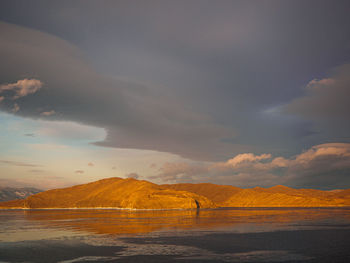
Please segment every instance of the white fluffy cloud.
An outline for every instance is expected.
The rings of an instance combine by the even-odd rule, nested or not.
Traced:
[[[250,163],[257,162],[271,158],[271,154],[267,154],[255,155],[251,153],[242,153],[244,154],[240,154],[231,159],[230,158],[227,162],[220,164],[224,167],[230,167],[234,168],[242,164],[246,163]]]
[[[349,187],[350,183],[350,144],[346,143],[328,143],[314,146],[307,150],[291,158],[277,157],[273,158],[271,154],[254,155],[253,153],[248,153],[240,154],[225,162],[193,164],[185,163],[166,163],[158,170],[158,174],[151,178],[167,182],[200,182],[207,181],[215,183],[221,183],[230,184],[242,187],[259,186],[270,186],[278,184],[285,184],[291,186],[298,186],[305,185],[311,187],[333,187],[340,188]]]
[[[12,94],[12,99],[16,99],[27,96],[27,95],[35,93],[41,89],[43,85],[43,84],[40,80],[34,79],[28,79],[26,78],[24,79],[16,81],[18,82],[0,85],[0,94],[5,92],[6,91],[10,91],[14,94]]]
[[[24,78],[26,79],[18,80],[17,82],[0,85],[0,98],[0,102],[1,102],[7,99],[16,100],[25,96],[36,93],[40,89],[42,88],[43,84],[40,80],[34,79],[30,79]],[[18,103],[14,103],[11,112],[16,113],[20,111],[20,107]]]

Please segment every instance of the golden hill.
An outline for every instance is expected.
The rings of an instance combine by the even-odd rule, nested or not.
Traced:
[[[269,188],[256,187],[251,189],[242,189],[237,187],[224,185],[217,185],[208,183],[194,184],[178,184],[158,185],[147,181],[132,179],[112,178],[108,178],[94,182],[61,189],[56,189],[43,192],[30,196],[23,200],[17,200],[0,203],[0,208],[116,208],[139,209],[183,209],[204,208],[227,207],[320,207],[343,206],[350,206],[350,189],[346,190],[325,191],[309,189],[295,189],[284,186],[276,186]]]
[[[184,191],[192,192],[193,193],[204,196],[216,203],[222,203],[241,190],[240,188],[232,186],[226,185],[217,185],[209,183],[192,184],[188,183],[183,183],[181,184],[169,184],[161,185],[164,187],[170,189]]]
[[[183,190],[205,196],[206,197],[214,202],[220,207],[320,207],[343,206],[350,206],[350,189],[346,190],[332,191],[324,191],[312,189],[295,189],[280,185],[269,188],[256,187],[251,189],[243,189],[231,186],[210,184],[174,184],[172,185],[164,185],[162,186],[177,190]]]
[[[203,208],[211,208],[217,206],[205,197],[197,195],[193,193],[184,191],[177,191],[160,187],[161,186],[145,181],[141,181],[130,178],[129,179],[113,178],[109,178],[90,183],[61,189],[56,189],[43,192],[30,196],[24,200],[19,200],[0,203],[0,207],[46,208],[107,208],[111,207],[116,208],[143,209],[180,209]]]

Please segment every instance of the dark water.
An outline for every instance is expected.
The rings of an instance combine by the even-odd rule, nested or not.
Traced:
[[[317,209],[288,209],[233,209],[170,211],[83,210],[30,210],[25,211],[15,210],[0,210],[0,262],[142,262],[350,262],[350,209],[327,208]]]

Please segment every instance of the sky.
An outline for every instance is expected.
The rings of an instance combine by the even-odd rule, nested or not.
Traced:
[[[350,188],[350,2],[337,0],[249,1],[164,0],[74,1],[32,1],[2,0],[0,7],[0,185],[16,187],[30,186],[45,189],[64,187],[111,177],[134,178],[160,183],[192,183],[207,182],[245,187],[268,187],[279,184],[298,188],[337,189]]]

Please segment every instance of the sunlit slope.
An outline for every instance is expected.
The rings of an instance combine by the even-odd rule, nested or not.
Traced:
[[[215,204],[206,198],[189,192],[165,189],[155,184],[145,181],[141,181],[133,179],[109,178],[98,181],[66,188],[51,190],[30,196],[23,203],[25,208],[89,208],[108,207],[119,208],[142,209],[175,209],[204,208],[215,207]],[[5,207],[18,206],[18,202],[7,202],[0,204],[0,207]]]
[[[20,209],[25,207],[25,200],[21,199],[17,199],[17,200],[6,201],[4,202],[0,202],[0,209],[7,208]]]
[[[342,196],[341,194],[343,191],[336,193],[325,191],[310,189],[295,189],[283,186],[276,186],[269,188],[262,188],[258,187],[251,189],[243,189],[230,197],[229,199],[222,203],[220,203],[220,206],[231,207],[316,207],[339,206],[350,206],[350,196]]]
[[[208,183],[193,184],[187,183],[183,183],[181,184],[169,184],[161,185],[164,187],[175,190],[186,191],[194,193],[200,195],[204,196],[216,203],[221,203],[227,200],[233,195],[243,189],[240,189],[240,188],[228,185],[219,185]]]
[[[251,189],[243,189],[231,186],[203,183],[201,184],[181,184],[163,185],[163,187],[176,190],[183,190],[205,196],[206,197],[214,202],[220,207],[319,207],[342,206],[350,206],[350,190],[324,191],[312,189],[295,189],[280,185],[269,188],[256,187]]]

